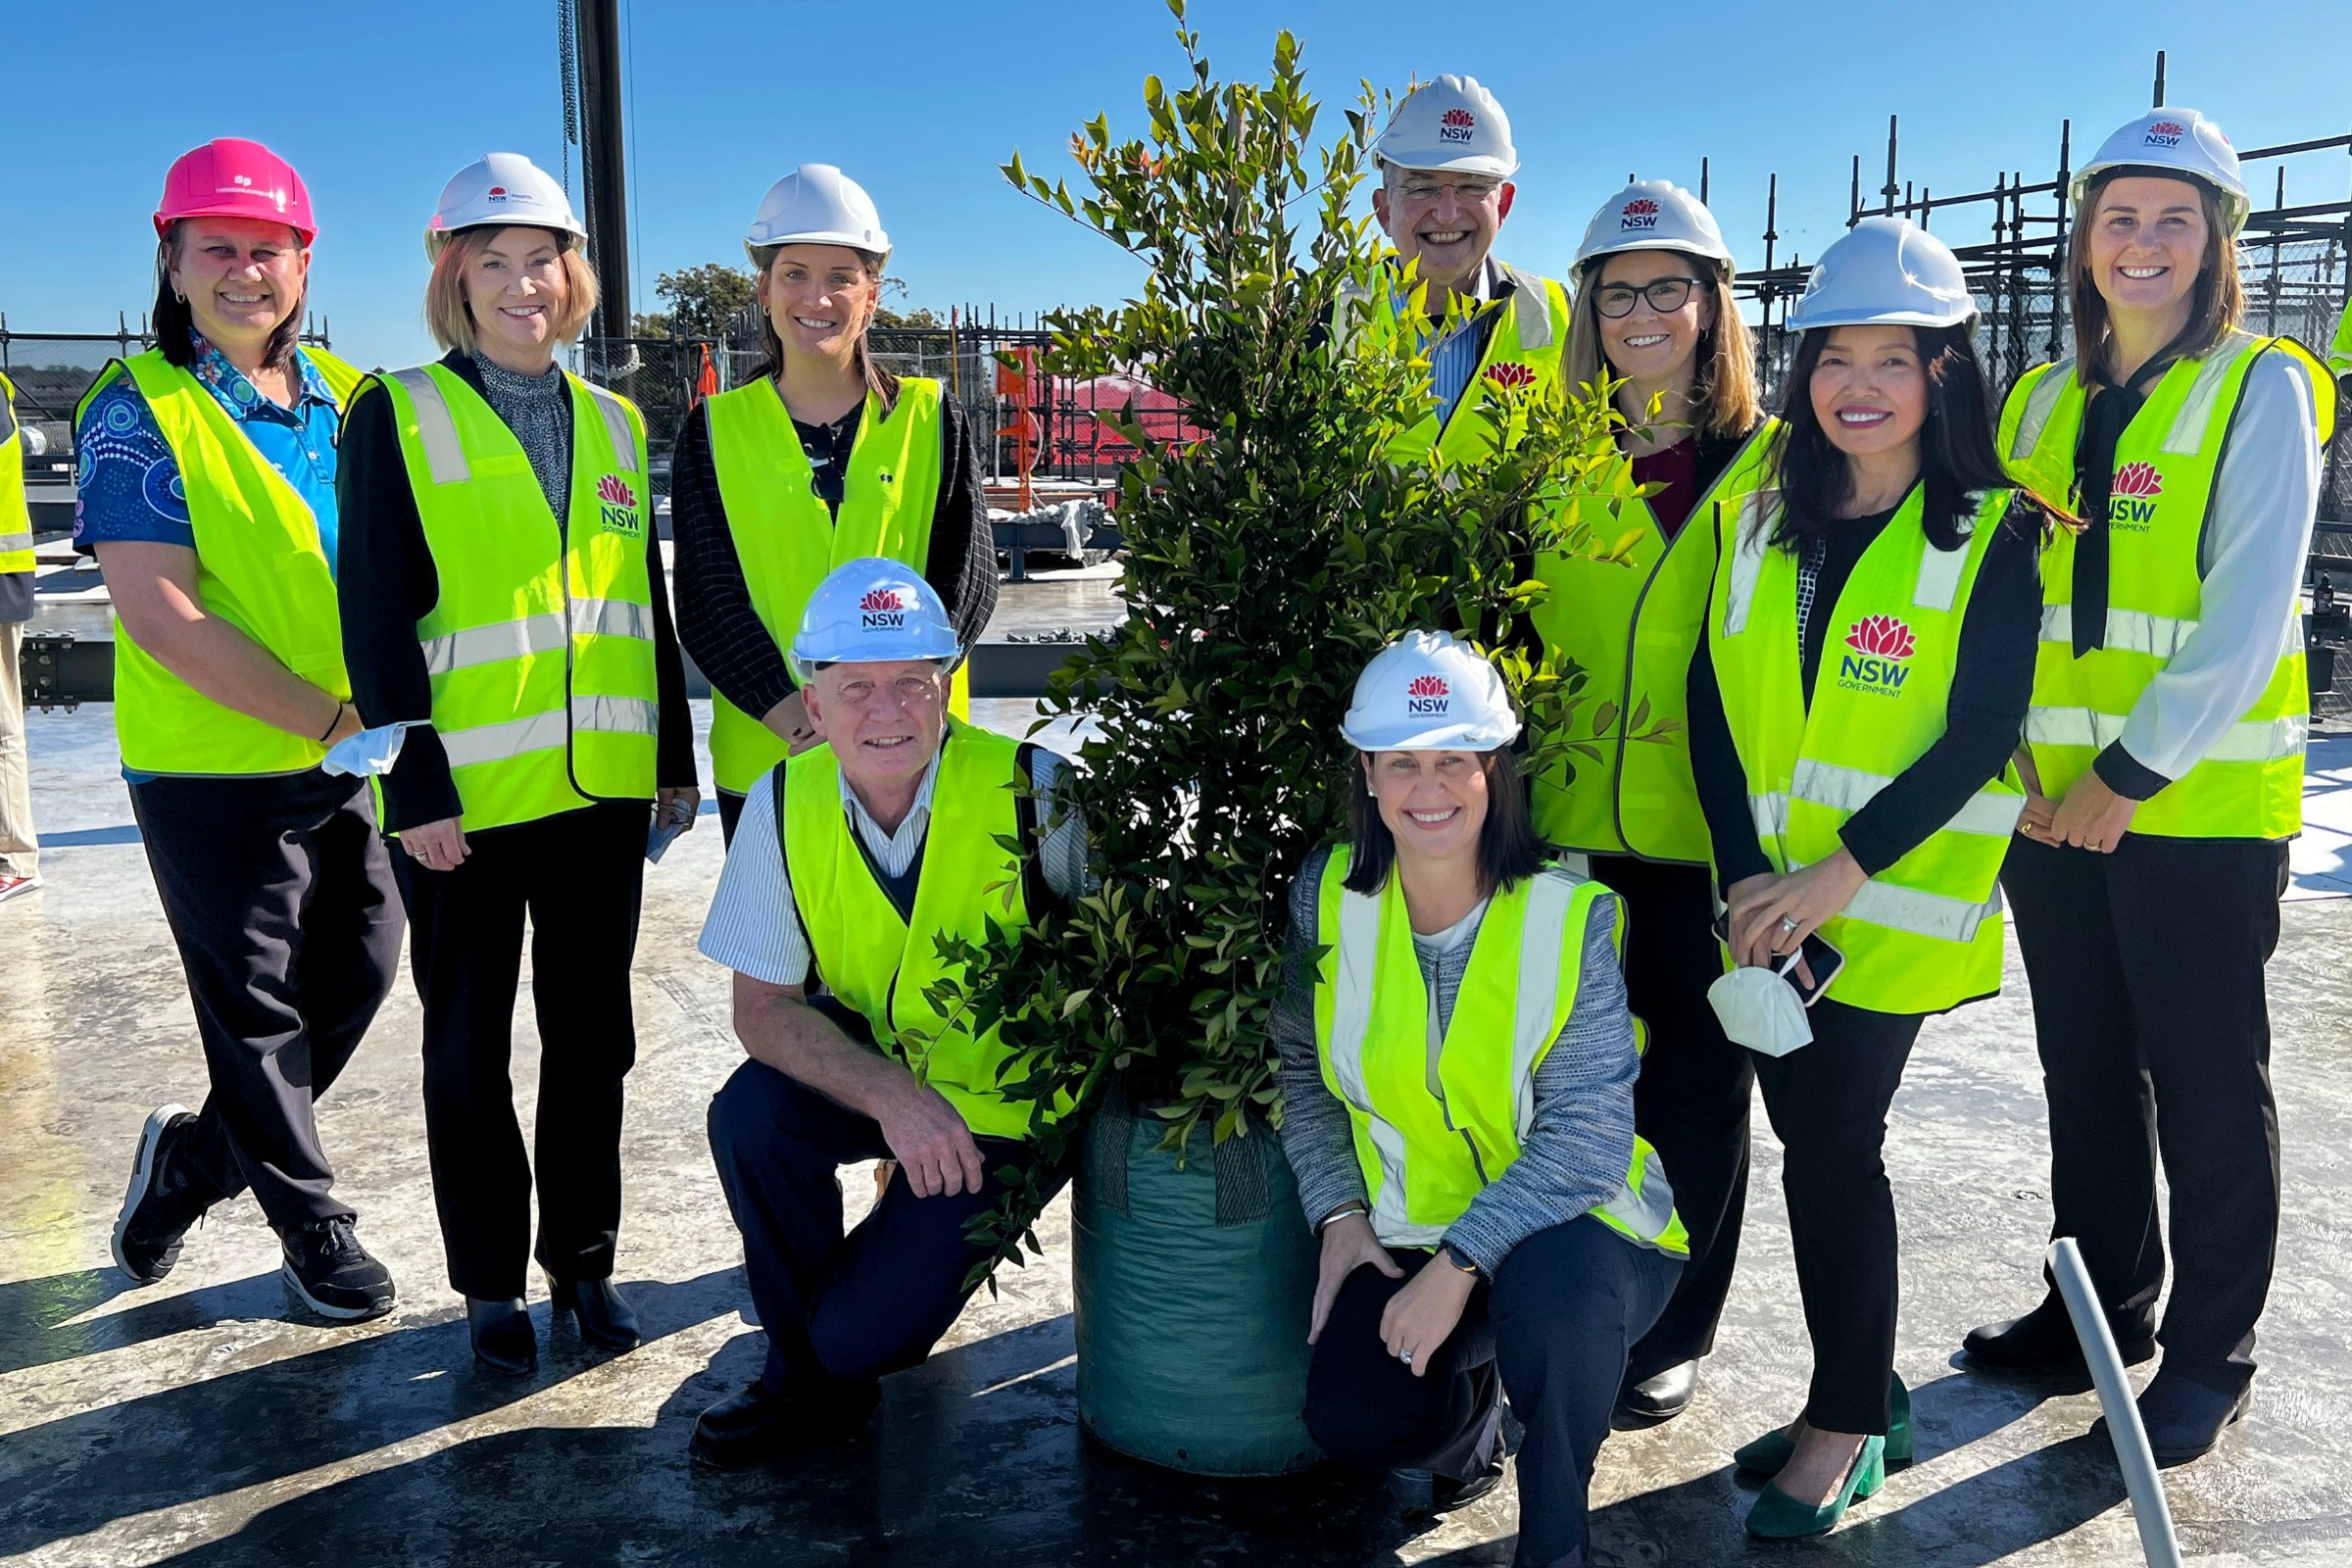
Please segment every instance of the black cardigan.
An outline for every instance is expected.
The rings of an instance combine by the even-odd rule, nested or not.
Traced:
[[[336,491],[339,519],[337,586],[346,662],[361,719],[369,726],[431,718],[431,683],[416,627],[438,602],[438,577],[412,490],[388,395],[369,383],[354,398],[342,424]],[[692,721],[657,529],[645,528],[653,605],[659,707],[657,779],[662,788],[699,789]],[[392,771],[383,778],[383,831],[391,833],[463,814],[440,736],[429,725],[409,731]],[[479,393],[483,383],[469,357],[454,351],[439,362]]]

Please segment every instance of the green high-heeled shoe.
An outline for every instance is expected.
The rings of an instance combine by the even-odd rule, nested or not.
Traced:
[[[1913,1463],[1912,1396],[1898,1374],[1889,1381],[1889,1428],[1885,1441],[1885,1465],[1890,1471]],[[1785,1430],[1774,1430],[1736,1449],[1733,1456],[1739,1468],[1766,1475],[1776,1475],[1788,1464],[1795,1446]]]
[[[1885,1439],[1875,1435],[1866,1438],[1838,1494],[1826,1505],[1816,1508],[1797,1503],[1779,1489],[1776,1483],[1768,1483],[1759,1494],[1745,1522],[1749,1535],[1765,1539],[1795,1539],[1823,1535],[1836,1528],[1853,1502],[1869,1498],[1879,1491],[1885,1480]]]

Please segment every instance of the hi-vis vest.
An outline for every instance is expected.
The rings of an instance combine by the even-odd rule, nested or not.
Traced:
[[[2336,377],[2352,376],[2352,296],[2348,296],[2335,335],[2331,343],[2327,363],[2329,372]]]
[[[2063,531],[2044,551],[2041,639],[2026,734],[2044,794],[2061,799],[2105,747],[2119,739],[2138,697],[2197,628],[2203,591],[2199,548],[2233,417],[2249,370],[2267,351],[2293,355],[2309,365],[2323,443],[2332,428],[2334,386],[2309,352],[2290,340],[2235,332],[2207,357],[2176,363],[2163,376],[2118,441],[2110,512],[2109,605],[2103,647],[2076,660],[2072,642],[2075,535]],[[2278,658],[2263,693],[2193,767],[2138,807],[2132,832],[2172,837],[2279,839],[2299,832],[2309,697],[2298,604],[2290,603],[2278,629]],[[2086,394],[2071,360],[2027,371],[2006,400],[1999,434],[2001,453],[2019,481],[2048,497],[2070,496]]]
[[[1017,791],[1028,772],[1028,746],[949,718],[911,908],[903,912],[879,880],[844,806],[839,762],[829,745],[817,745],[773,770],[781,846],[795,905],[825,989],[867,1020],[879,1049],[906,1063],[954,1106],[975,1135],[1021,1139],[1030,1131],[1031,1102],[1004,1099],[999,1074],[1009,1054],[995,1029],[978,1036],[941,1014],[927,993],[949,972],[937,950],[939,936],[987,943],[993,929],[1013,936],[1031,924],[1023,867],[1035,861],[1035,827]]]
[[[1532,804],[1536,826],[1546,840],[1565,849],[1695,864],[1707,864],[1711,849],[1691,771],[1687,719],[1687,673],[1703,627],[1716,559],[1715,512],[1760,482],[1776,421],[1766,421],[1692,508],[1682,530],[1669,542],[1646,501],[1630,493],[1594,501],[1605,514],[1592,521],[1604,546],[1634,529],[1640,536],[1627,564],[1546,553],[1539,558],[1535,573],[1551,591],[1529,617],[1554,658],[1582,665],[1588,680],[1572,738],[1585,751],[1534,782]],[[1655,739],[1627,742],[1628,730],[1671,725]],[[1630,460],[1616,468],[1620,491],[1633,489]]]
[[[2015,492],[1985,492],[1967,539],[1951,552],[1931,549],[1922,525],[1924,489],[1917,485],[1855,566],[1835,607],[1809,710],[1802,689],[1795,556],[1767,542],[1780,513],[1779,489],[1752,489],[1739,507],[1721,511],[1718,570],[1708,612],[1708,645],[1731,732],[1741,760],[1756,836],[1776,870],[1787,873],[1828,858],[1840,847],[1839,827],[1942,736],[1966,610],[1981,564]],[[1819,934],[1847,957],[1826,995],[1857,1008],[1896,1014],[1933,1013],[1998,991],[2002,964],[2001,905],[1996,879],[2025,799],[2012,763],[1923,843],[1865,882],[1843,911],[1822,923]]]
[[[436,365],[390,372],[377,382],[390,398],[406,468],[438,580],[438,601],[416,627],[432,686],[432,724],[445,750],[468,832],[540,819],[605,800],[651,800],[655,794],[658,705],[652,589],[647,564],[648,471],[643,421],[627,401],[565,372],[572,406],[572,479],[566,519],[555,518],[523,449],[497,413],[458,373]]]
[[[882,557],[925,569],[943,471],[941,386],[934,378],[903,377],[895,407],[886,419],[870,391],[857,429],[838,516],[815,492],[811,466],[772,378],[763,377],[707,400],[711,457],[725,514],[755,612],[778,650],[789,650],[809,598],[834,566],[861,558]],[[714,693],[710,742],[717,787],[734,794],[744,794],[786,755],[786,743],[760,720]],[[951,711],[960,716],[968,710],[968,673],[959,667],[951,694]]]
[[[15,388],[5,375],[0,373],[0,573],[31,572],[35,567],[32,534],[24,475],[22,431],[14,410]]]
[[[1482,307],[1503,313],[1494,327],[1474,375],[1443,425],[1434,403],[1417,423],[1399,432],[1390,445],[1390,459],[1400,464],[1432,454],[1456,461],[1480,458],[1516,438],[1515,430],[1496,431],[1481,390],[1487,382],[1501,387],[1528,384],[1554,401],[1562,397],[1562,361],[1571,322],[1569,299],[1563,284],[1497,264],[1514,288],[1501,305]],[[1350,288],[1335,304],[1334,337],[1345,341],[1361,332],[1374,342],[1393,342],[1401,328],[1395,292],[1384,286],[1370,297]]]
[[[1351,852],[1341,845],[1327,858],[1319,889],[1319,935],[1326,948],[1313,996],[1318,1054],[1324,1084],[1347,1107],[1378,1239],[1390,1247],[1434,1247],[1476,1197],[1515,1160],[1535,1117],[1535,1077],[1576,1005],[1591,905],[1606,888],[1551,866],[1494,896],[1482,919],[1440,1049],[1437,1093],[1428,1080],[1433,1004],[1420,968],[1396,869],[1379,895],[1352,894],[1344,885]],[[1666,1176],[1649,1145],[1637,1136],[1625,1184],[1592,1213],[1630,1241],[1681,1256],[1690,1250]],[[1622,944],[1624,918],[1620,903],[1616,938]]]
[[[349,699],[335,586],[315,516],[297,490],[260,454],[210,391],[188,370],[172,365],[158,348],[108,366],[84,395],[76,417],[117,375],[127,374],[142,395],[180,472],[197,555],[197,596],[206,612],[237,627],[299,677],[340,699]],[[138,645],[116,616],[115,715],[123,764],[133,772],[181,775],[295,774],[319,765],[325,751],[312,736],[295,735],[211,700],[171,672]],[[324,381],[339,408],[345,408],[363,373],[320,349],[298,349]]]

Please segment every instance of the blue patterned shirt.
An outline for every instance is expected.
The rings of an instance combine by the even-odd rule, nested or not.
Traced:
[[[115,378],[90,403],[78,425],[74,544],[85,555],[107,542],[158,542],[196,548],[183,483],[177,465],[137,384],[125,373]],[[322,547],[331,571],[337,556],[336,444],[340,414],[326,385],[307,357],[298,355],[302,379],[294,408],[282,408],[267,397],[215,347],[195,336],[196,359],[190,368],[256,448],[309,505],[318,522]]]

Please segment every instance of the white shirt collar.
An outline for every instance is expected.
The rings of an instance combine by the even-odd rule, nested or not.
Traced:
[[[847,771],[837,768],[843,806],[867,847],[888,866],[894,858],[893,851],[908,850],[926,835],[942,755],[936,751],[921,778],[912,804],[895,833],[884,830],[853,788]],[[942,749],[946,738],[943,730]]]

